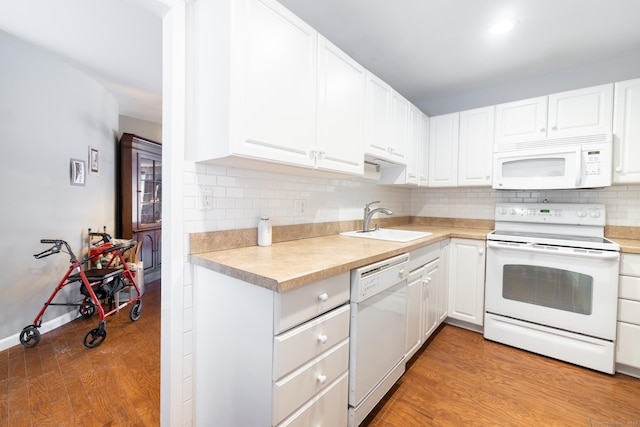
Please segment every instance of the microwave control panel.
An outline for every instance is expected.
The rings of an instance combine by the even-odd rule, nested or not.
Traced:
[[[584,176],[599,176],[602,172],[602,156],[601,150],[593,150],[584,152],[585,163]]]

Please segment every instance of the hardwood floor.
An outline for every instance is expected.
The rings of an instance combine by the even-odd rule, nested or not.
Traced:
[[[611,376],[485,340],[480,334],[446,324],[424,350],[413,358],[404,376],[362,425],[367,427],[452,426],[472,425],[477,426],[640,426],[640,380],[621,374]]]
[[[613,425],[640,426],[640,380],[620,374],[610,376],[484,340],[481,334],[446,325],[425,348],[412,359],[404,376],[362,425],[370,427],[455,426],[467,425],[480,426],[608,426]],[[36,347],[28,350],[18,345],[0,353],[0,426],[159,426],[160,312],[160,281],[146,285],[142,317],[136,322],[129,321],[128,308],[107,320],[107,339],[98,348],[88,349],[82,344],[83,335],[96,324],[94,319],[78,319],[44,335]]]
[[[80,318],[43,335],[39,344],[29,350],[19,344],[0,353],[0,426],[160,426],[160,280],[146,285],[141,318],[133,323],[129,318],[129,306],[107,320],[107,337],[99,347],[88,349],[83,344],[83,337],[88,330],[97,326],[97,314],[89,319]]]

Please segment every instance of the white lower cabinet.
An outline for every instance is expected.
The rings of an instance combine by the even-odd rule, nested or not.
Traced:
[[[193,330],[195,426],[219,425],[240,426],[346,426],[348,414],[348,365],[349,361],[350,279],[348,272],[286,292],[279,293],[194,265],[194,307]]]
[[[619,282],[617,335],[616,350],[616,370],[621,372],[640,377],[640,255],[634,254],[621,254],[621,258]]]
[[[407,334],[406,351],[407,359],[414,355],[434,331],[441,322],[438,309],[439,297],[441,290],[440,244],[436,243],[413,251],[410,254],[408,289],[407,324]]]
[[[479,326],[483,326],[485,267],[485,240],[453,238],[450,241],[449,280],[448,317]]]

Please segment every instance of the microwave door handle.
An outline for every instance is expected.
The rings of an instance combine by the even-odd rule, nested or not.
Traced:
[[[576,150],[576,166],[575,187],[579,187],[581,183],[582,177],[582,150],[579,146]]]

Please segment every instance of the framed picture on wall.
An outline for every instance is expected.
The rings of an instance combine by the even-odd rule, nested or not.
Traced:
[[[99,175],[99,151],[97,148],[89,146],[89,173],[92,175]]]
[[[86,162],[83,160],[70,158],[70,184],[78,186],[84,186],[86,178]]]

